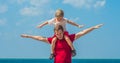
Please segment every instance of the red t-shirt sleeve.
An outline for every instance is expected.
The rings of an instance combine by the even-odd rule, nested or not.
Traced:
[[[70,34],[69,37],[72,42],[75,40],[75,34]]]
[[[50,44],[51,44],[53,37],[48,37],[47,39]]]

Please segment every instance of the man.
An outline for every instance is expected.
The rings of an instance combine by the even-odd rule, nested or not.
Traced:
[[[57,38],[57,40],[55,46],[55,55],[52,56],[56,57],[54,59],[54,63],[71,63],[71,57],[72,59],[71,54],[71,49],[67,43],[64,38],[64,34],[63,27],[59,25],[60,26],[56,26],[54,29],[55,34]],[[72,42],[77,39],[86,34],[95,29],[97,29],[103,25],[104,24],[100,24],[95,26],[94,26],[90,28],[84,30],[75,34],[73,34],[69,35],[69,37]],[[43,41],[43,42],[51,44],[53,37],[45,38],[41,36],[33,36],[24,34],[20,36],[23,36],[21,37],[27,38],[31,38],[37,40]]]

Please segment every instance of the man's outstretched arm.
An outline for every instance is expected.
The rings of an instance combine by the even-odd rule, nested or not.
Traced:
[[[95,29],[101,28],[100,27],[104,24],[98,24],[98,25],[88,28],[75,34],[75,40],[88,33],[94,30]]]
[[[47,43],[49,43],[47,38],[40,36],[35,36],[24,34],[22,34],[21,37],[26,38],[30,38],[41,41]]]

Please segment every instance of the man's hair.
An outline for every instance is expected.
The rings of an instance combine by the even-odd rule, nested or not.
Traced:
[[[64,31],[63,27],[60,25],[58,25],[54,27],[54,31],[59,31],[60,30]]]
[[[58,9],[57,11],[56,9],[55,17],[64,17],[64,11],[62,9]]]

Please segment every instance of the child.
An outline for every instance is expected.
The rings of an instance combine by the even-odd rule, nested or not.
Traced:
[[[44,23],[37,26],[39,28],[43,27],[45,25],[49,24],[53,24],[54,26],[59,25],[61,25],[64,29],[64,38],[70,47],[72,51],[71,50],[72,56],[74,56],[76,55],[76,52],[71,41],[68,36],[69,34],[66,30],[66,23],[69,23],[70,24],[78,27],[81,28],[83,27],[83,25],[79,25],[71,21],[64,18],[62,17],[64,17],[64,13],[63,10],[59,9],[58,9],[55,14],[55,18],[52,19],[48,21],[44,22]],[[54,37],[52,41],[51,48],[51,52],[50,59],[53,59],[55,54],[54,53],[55,44],[57,39],[55,35],[52,37]]]

